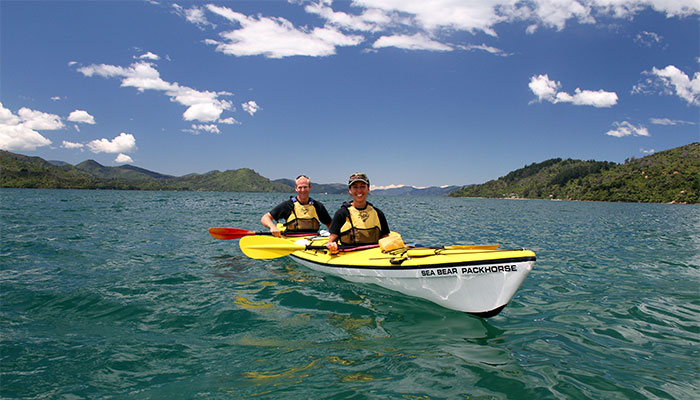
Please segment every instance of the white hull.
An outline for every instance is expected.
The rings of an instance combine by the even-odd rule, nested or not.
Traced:
[[[412,266],[370,267],[366,266],[338,266],[305,259],[295,254],[290,255],[297,262],[311,269],[343,278],[349,281],[361,283],[370,283],[411,296],[426,299],[449,309],[466,312],[484,317],[488,317],[498,314],[511,299],[535,264],[534,257],[519,259],[486,261],[478,263],[473,262]]]

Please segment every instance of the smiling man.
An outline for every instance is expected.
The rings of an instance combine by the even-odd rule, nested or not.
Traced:
[[[349,192],[353,199],[351,202],[344,202],[341,207],[335,214],[329,230],[330,234],[326,247],[333,253],[337,253],[338,249],[338,238],[341,244],[350,245],[377,244],[380,239],[389,235],[390,231],[385,217],[382,211],[374,207],[371,203],[367,202],[367,196],[370,192],[370,182],[365,173],[355,173],[350,176],[348,184]]]
[[[270,230],[273,236],[279,237],[284,233],[302,233],[317,232],[320,227],[320,222],[330,227],[331,221],[330,216],[322,203],[311,198],[309,194],[311,187],[310,179],[304,175],[299,175],[295,181],[295,189],[298,195],[278,205],[269,212],[261,217],[261,223]],[[284,229],[282,232],[275,221],[284,220]]]

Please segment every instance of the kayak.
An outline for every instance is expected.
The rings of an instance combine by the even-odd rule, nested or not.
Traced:
[[[287,238],[269,238],[250,236],[241,239],[240,246],[245,254],[253,258],[272,258],[288,255],[296,262],[310,269],[339,277],[352,282],[370,283],[411,296],[425,299],[448,309],[464,312],[486,318],[497,315],[507,305],[532,269],[536,259],[535,252],[524,249],[508,250],[498,249],[498,245],[471,246],[415,247],[409,246],[387,252],[382,251],[377,244],[353,249],[344,249],[336,255],[329,255],[324,246],[328,237],[316,237],[309,239]]]

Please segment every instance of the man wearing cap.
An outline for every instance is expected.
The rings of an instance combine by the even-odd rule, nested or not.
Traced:
[[[295,181],[295,189],[298,195],[278,205],[269,212],[261,217],[261,223],[270,230],[271,234],[276,237],[280,237],[282,233],[277,225],[276,220],[285,220],[284,224],[285,228],[284,233],[304,233],[317,232],[320,227],[320,222],[330,227],[331,221],[331,217],[322,203],[309,197],[309,193],[311,186],[310,179],[304,175],[299,175]]]
[[[348,184],[350,194],[353,198],[351,202],[344,202],[341,207],[335,214],[329,229],[330,235],[326,246],[334,255],[338,250],[338,238],[343,245],[353,245],[376,244],[380,239],[389,235],[390,231],[385,217],[382,211],[374,207],[371,203],[367,202],[367,196],[370,191],[370,182],[365,173],[355,173],[350,176]]]

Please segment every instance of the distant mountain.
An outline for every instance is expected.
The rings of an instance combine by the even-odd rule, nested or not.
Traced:
[[[339,184],[323,184],[317,183],[312,181],[312,193],[333,194],[343,194],[347,193],[347,185]],[[294,192],[295,185],[295,181],[291,179],[278,179],[273,181],[274,182],[281,183],[289,187],[291,192]]]
[[[191,174],[181,177],[170,176],[132,166],[106,167],[93,160],[87,160],[75,166],[65,163],[48,162],[38,157],[31,157],[0,150],[0,187],[27,188],[109,189],[142,190],[223,191],[258,192],[286,192],[289,188],[282,184],[273,182],[246,168],[221,172],[213,171],[203,174]]]
[[[401,186],[388,189],[372,189],[371,192],[375,195],[398,196],[446,196],[450,193],[460,188],[460,186],[432,187],[424,188],[418,188],[411,186]],[[348,188],[346,184],[321,184],[312,182],[312,193],[335,194],[348,194]],[[293,193],[295,184],[292,179],[278,179],[273,181],[287,185]]]
[[[589,161],[555,158],[539,163],[533,163],[497,179],[482,184],[464,187],[454,192],[449,196],[463,197],[554,199],[636,202],[657,202],[700,203],[700,142],[691,144],[653,154],[640,159],[628,159],[623,165],[611,162]]]
[[[373,189],[372,194],[391,196],[446,196],[452,192],[460,188],[459,186],[454,186],[436,187],[436,186],[424,188],[418,188],[411,186],[402,186],[398,187],[385,189]]]
[[[86,172],[96,177],[104,179],[144,180],[155,179],[171,179],[175,177],[154,172],[141,168],[129,165],[125,165],[114,167],[105,167],[93,160],[88,160],[76,165],[75,168]]]
[[[479,185],[419,188],[405,186],[387,189],[374,189],[373,194],[393,196],[443,196],[509,198],[590,200],[603,201],[700,203],[700,142],[660,152],[638,159],[629,159],[623,164],[592,160],[586,161],[556,158],[528,165],[497,179]],[[223,171],[211,171],[204,174],[190,174],[180,177],[166,175],[133,166],[106,167],[93,160],[87,160],[75,166],[64,162],[50,161],[0,150],[0,187],[11,188],[123,189],[130,190],[230,191],[237,192],[271,192],[294,193],[294,182],[289,179],[270,180],[247,168]],[[313,193],[347,194],[346,184],[322,184],[313,182]]]

